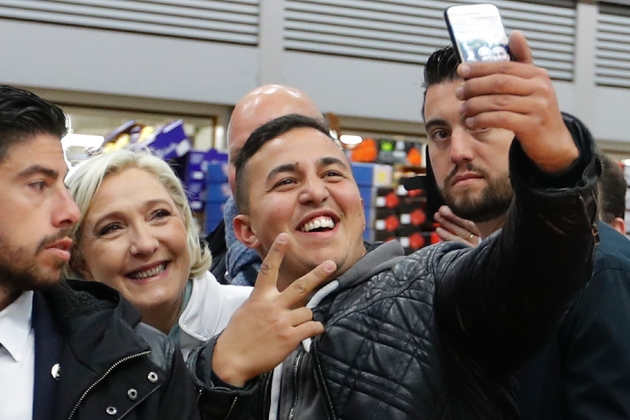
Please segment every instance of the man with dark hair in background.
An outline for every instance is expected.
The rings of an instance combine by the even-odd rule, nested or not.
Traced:
[[[534,117],[521,119],[513,112],[523,103],[519,93],[549,79],[532,65],[531,53],[522,34],[513,34],[509,47],[519,62],[472,63],[458,68],[468,79],[462,93],[467,98],[464,114],[471,127],[489,123],[504,124],[520,133],[510,152],[510,173],[514,183],[518,205],[511,209],[503,232],[474,249],[450,242],[424,248],[406,258],[399,242],[393,240],[368,251],[362,239],[365,222],[362,200],[345,154],[318,121],[298,115],[284,116],[255,129],[236,160],[236,197],[240,214],[235,218],[235,231],[241,241],[269,261],[260,269],[277,290],[304,289],[303,278],[311,273],[327,271],[332,278],[309,299],[304,299],[285,316],[297,330],[306,325],[315,337],[269,356],[265,330],[271,327],[257,317],[254,294],[231,318],[232,327],[188,359],[195,368],[197,384],[202,387],[201,400],[216,408],[212,418],[257,419],[275,418],[316,419],[515,419],[519,417],[513,399],[512,374],[551,336],[570,300],[588,278],[596,234],[594,190],[600,167],[594,156],[594,144],[586,128],[577,119],[563,119],[558,110],[534,109]],[[498,92],[515,101],[494,114],[491,99]],[[533,100],[543,101],[548,92],[535,92]],[[513,78],[507,83],[496,83],[507,75]]]
[[[630,242],[605,223],[599,222],[601,242],[597,248],[592,279],[572,304],[556,335],[522,370],[519,376],[519,404],[523,419],[592,419],[630,419],[630,273]],[[513,134],[497,132],[495,128],[467,129],[458,112],[463,103],[455,94],[464,81],[457,73],[457,59],[453,49],[449,47],[433,52],[425,67],[425,98],[423,110],[434,177],[449,207],[442,207],[434,217],[444,227],[438,230],[444,239],[459,238],[459,242],[471,242],[474,233],[480,234],[482,247],[491,235],[503,227],[514,196],[507,170],[509,140]],[[625,184],[614,193],[607,193],[609,185],[600,185],[600,197],[606,203],[602,208],[602,217],[609,213],[608,208],[625,207]],[[612,161],[604,161],[604,172],[614,169]],[[477,231],[470,230],[469,221],[460,218],[471,219]],[[608,207],[610,200],[618,201],[616,206]],[[602,184],[608,184],[605,176],[600,179]],[[532,109],[522,108],[521,112],[526,113]]]
[[[136,419],[195,419],[199,417],[191,380],[179,352],[162,333],[141,323],[139,313],[116,292],[104,285],[92,282],[67,282],[59,280],[61,268],[70,258],[72,227],[81,216],[64,183],[67,168],[60,139],[66,134],[65,116],[58,107],[27,91],[0,85],[0,215],[0,370],[0,419],[20,420],[117,418]]]
[[[623,172],[619,165],[603,153],[599,153],[599,157],[602,164],[602,174],[598,182],[598,193],[599,215],[601,220],[610,225],[616,230],[626,236],[626,231],[625,214],[626,202],[627,182]]]

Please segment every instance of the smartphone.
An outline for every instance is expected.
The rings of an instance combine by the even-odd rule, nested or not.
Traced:
[[[503,26],[498,8],[491,4],[472,4],[470,5],[461,5],[448,7],[444,12],[444,17],[454,47],[461,62],[488,61],[510,61],[510,56],[508,46],[508,39]]]

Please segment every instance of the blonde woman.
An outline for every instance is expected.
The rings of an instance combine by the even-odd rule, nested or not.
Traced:
[[[250,295],[251,287],[220,285],[209,271],[211,256],[205,245],[201,245],[192,221],[193,217],[182,185],[168,164],[148,151],[120,150],[91,158],[79,165],[66,182],[82,214],[75,228],[75,241],[71,252],[72,256],[66,271],[67,276],[102,282],[116,289],[141,312],[144,322],[171,336],[180,346],[185,359],[192,349],[224,329],[233,313]]]

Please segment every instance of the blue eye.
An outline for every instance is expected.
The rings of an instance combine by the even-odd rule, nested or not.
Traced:
[[[102,236],[120,229],[121,228],[119,224],[115,223],[112,223],[105,226],[101,229],[99,231],[99,235]]]

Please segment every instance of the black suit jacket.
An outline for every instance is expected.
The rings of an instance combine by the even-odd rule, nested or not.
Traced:
[[[630,416],[630,241],[602,221],[599,226],[601,241],[595,253],[593,274],[587,286],[578,295],[554,338],[531,360],[522,369],[519,379],[520,392],[519,403],[523,420],[627,420]]]
[[[34,292],[32,316],[32,325],[34,330],[35,350],[34,386],[33,403],[33,420],[45,420],[52,419],[55,405],[58,381],[54,379],[51,372],[54,365],[60,362],[63,342],[59,328],[48,304],[40,292]]]

